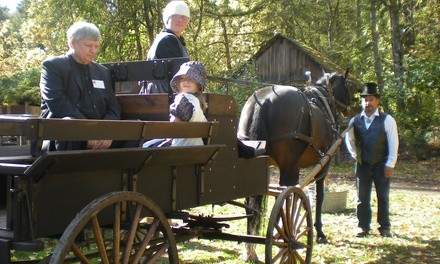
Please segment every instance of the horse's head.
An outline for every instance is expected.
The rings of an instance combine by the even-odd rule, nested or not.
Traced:
[[[349,68],[342,74],[334,72],[327,76],[324,76],[316,82],[319,85],[325,86],[329,85],[332,90],[336,108],[345,116],[350,114],[351,108],[352,103],[354,99],[355,89],[353,85],[351,85],[347,78],[349,72]]]

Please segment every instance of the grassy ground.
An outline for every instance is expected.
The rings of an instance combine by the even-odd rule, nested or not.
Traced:
[[[356,195],[353,172],[353,165],[351,161],[345,161],[340,166],[333,165],[329,177],[329,187],[336,186],[340,190],[348,190],[347,209],[342,212],[327,213],[323,214],[324,231],[328,236],[330,243],[325,245],[321,244],[314,244],[312,263],[440,263],[440,157],[424,161],[412,160],[399,161],[395,171],[392,183],[391,204],[392,238],[382,238],[377,231],[377,223],[373,221],[372,234],[365,238],[356,238],[354,234],[357,223],[355,213]],[[205,263],[246,263],[241,256],[245,245],[233,242],[213,240],[213,241],[194,239],[179,245],[179,256],[182,263],[190,263],[194,264]],[[215,206],[214,210],[215,216],[236,215],[243,215],[243,210],[230,206]],[[232,226],[225,231],[245,235],[245,220],[227,222]],[[206,215],[213,213],[211,206],[195,208],[195,212],[202,213]],[[257,251],[260,260],[264,260],[264,245],[257,245]],[[376,202],[373,198],[373,212],[376,213]],[[32,258],[38,257],[34,254]]]
[[[346,211],[335,213],[327,213],[323,214],[324,231],[328,236],[330,243],[325,245],[319,244],[314,245],[312,263],[440,263],[440,158],[436,157],[426,161],[408,160],[399,162],[394,174],[391,195],[391,204],[392,238],[382,238],[377,230],[377,223],[373,220],[371,236],[364,238],[358,238],[354,236],[357,223],[355,214],[356,196],[352,164],[345,162],[339,166],[333,166],[329,178],[330,186],[337,185],[339,189],[345,189],[349,191]],[[182,263],[246,263],[241,257],[244,245],[234,242],[197,240],[193,240],[182,245],[179,252]],[[245,229],[244,225],[239,223],[231,223],[230,232],[243,233]],[[257,246],[260,260],[264,260],[264,246]],[[373,198],[372,205],[375,220],[376,212],[376,200]],[[234,208],[226,209],[220,209],[230,214],[234,214]],[[211,207],[197,209],[207,211],[203,213],[211,213]]]

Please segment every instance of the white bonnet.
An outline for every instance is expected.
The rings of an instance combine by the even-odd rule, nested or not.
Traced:
[[[173,15],[183,15],[189,18],[190,18],[190,10],[187,4],[183,1],[172,1],[164,8],[163,13],[163,21],[165,25],[166,25],[169,18]]]

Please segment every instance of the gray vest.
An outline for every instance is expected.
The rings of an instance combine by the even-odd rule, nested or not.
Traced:
[[[353,125],[354,125],[355,142],[356,146],[357,162],[362,163],[360,164],[367,163],[373,165],[379,162],[386,162],[388,155],[388,143],[385,130],[384,123],[387,114],[380,112],[378,117],[377,115],[368,130],[366,127],[364,122],[364,118],[359,114],[355,116]]]

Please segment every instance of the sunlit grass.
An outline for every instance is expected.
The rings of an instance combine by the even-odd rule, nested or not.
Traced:
[[[376,200],[372,202],[373,211],[372,234],[366,238],[359,238],[355,237],[357,222],[354,209],[356,204],[355,189],[349,189],[348,208],[345,212],[323,213],[324,230],[330,241],[329,245],[315,244],[312,263],[440,263],[440,224],[440,192],[412,191],[397,189],[393,189],[391,193],[391,217],[393,238],[382,238],[377,230],[378,226],[376,222]],[[193,240],[189,243],[183,244],[179,252],[182,263],[246,263],[242,258],[244,246],[235,242],[218,241]],[[257,251],[260,260],[264,260],[264,246],[257,246]],[[244,225],[231,225],[231,229],[235,228],[244,232]],[[229,214],[235,210],[231,208]]]

